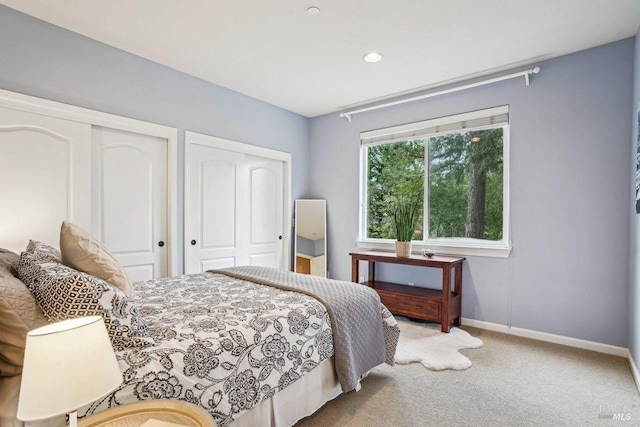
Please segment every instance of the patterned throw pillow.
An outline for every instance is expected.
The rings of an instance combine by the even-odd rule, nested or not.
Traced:
[[[35,299],[49,321],[54,322],[72,318],[94,315],[101,315],[104,319],[114,350],[121,350],[132,347],[146,347],[155,344],[149,335],[147,324],[138,312],[133,300],[112,285],[100,279],[78,271],[59,263],[53,262],[45,257],[22,252],[18,269],[20,278],[30,289]]]
[[[44,243],[38,241],[30,240],[25,251],[25,252],[33,254],[38,256],[41,258],[48,258],[58,263],[62,262],[61,252],[57,249],[51,246]]]

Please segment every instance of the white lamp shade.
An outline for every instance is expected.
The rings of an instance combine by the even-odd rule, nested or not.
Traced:
[[[26,347],[17,415],[18,419],[24,421],[35,421],[71,412],[104,396],[115,389],[122,381],[122,374],[109,339],[103,319],[99,316],[93,316],[66,320],[36,329],[27,334]]]

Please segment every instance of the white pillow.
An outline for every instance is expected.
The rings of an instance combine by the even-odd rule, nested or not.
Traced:
[[[64,220],[61,227],[60,238],[60,247],[62,255],[62,262],[66,265],[75,269],[103,280],[113,285],[123,292],[126,296],[133,297],[133,288],[128,277],[115,257],[105,248],[103,244],[80,228]]]

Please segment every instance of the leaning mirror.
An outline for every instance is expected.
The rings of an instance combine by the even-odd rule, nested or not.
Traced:
[[[294,250],[295,254],[294,266],[296,272],[305,274],[309,274],[317,276],[326,277],[326,200],[317,200],[301,199],[295,201],[295,246]]]

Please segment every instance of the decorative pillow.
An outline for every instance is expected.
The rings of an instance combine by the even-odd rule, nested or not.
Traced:
[[[12,376],[21,374],[22,370],[26,337],[27,332],[35,328],[48,323],[26,285],[11,274],[10,268],[17,264],[20,256],[10,251],[0,248],[0,377]]]
[[[19,255],[11,251],[6,249],[0,248],[0,269],[9,271],[11,274],[16,275],[17,268],[19,261]]]
[[[133,289],[128,277],[115,257],[105,248],[103,244],[80,228],[64,220],[61,227],[60,238],[60,246],[62,253],[62,260],[64,264],[78,270],[101,279],[110,283],[115,286],[128,296],[133,298]]]
[[[30,240],[25,251],[33,254],[37,255],[42,258],[49,258],[53,261],[58,263],[62,262],[61,252],[57,249],[51,246],[38,241]]]
[[[131,347],[144,347],[155,344],[149,336],[147,324],[138,312],[133,300],[122,293],[119,289],[100,279],[73,269],[65,265],[44,261],[33,254],[22,252],[18,270],[21,278],[29,281],[28,286],[47,319],[52,322],[84,316],[101,315],[104,319],[114,350],[121,350]]]

